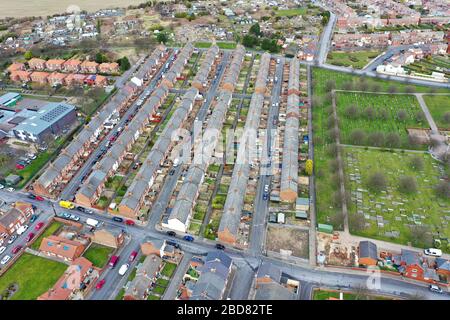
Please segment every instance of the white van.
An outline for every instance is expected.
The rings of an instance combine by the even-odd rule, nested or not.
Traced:
[[[425,255],[433,256],[438,257],[442,256],[442,251],[439,249],[433,248],[429,248],[424,250]]]
[[[28,228],[28,225],[24,225],[22,226],[17,229],[17,233],[18,235],[22,235]]]
[[[125,274],[127,271],[129,267],[129,264],[123,264],[120,268],[118,272],[121,276],[125,275]]]
[[[97,227],[99,223],[100,222],[94,219],[89,218],[86,220],[86,224],[93,227]]]

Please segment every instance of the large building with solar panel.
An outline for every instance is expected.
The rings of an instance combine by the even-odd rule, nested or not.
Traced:
[[[72,105],[62,102],[53,102],[45,105],[37,110],[26,109],[19,112],[20,116],[20,120],[12,130],[14,137],[20,140],[36,143],[40,143],[45,140],[47,136],[60,134],[64,129],[68,129],[77,119],[75,107]]]

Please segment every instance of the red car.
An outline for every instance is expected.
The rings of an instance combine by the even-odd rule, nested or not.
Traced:
[[[44,201],[44,198],[40,196],[36,196],[35,200],[40,201]]]
[[[99,281],[96,285],[96,289],[99,290],[102,288],[106,281],[107,280],[103,279]]]
[[[129,262],[133,262],[136,258],[138,253],[137,251],[133,251],[130,255],[129,260]]]
[[[112,136],[109,140],[109,141],[114,142],[116,140],[116,136]]]
[[[30,235],[29,233],[26,239],[26,242],[28,242],[32,240],[35,235],[34,233],[30,233]]]
[[[25,168],[26,167],[20,164],[17,164],[15,165],[16,169],[21,170]]]
[[[132,220],[127,220],[125,221],[126,225],[133,226],[135,225],[135,222]]]
[[[17,254],[22,248],[22,247],[23,246],[19,245],[15,247],[12,251],[13,254]]]
[[[44,223],[43,222],[39,222],[35,227],[35,229],[36,231],[41,229],[44,225]]]

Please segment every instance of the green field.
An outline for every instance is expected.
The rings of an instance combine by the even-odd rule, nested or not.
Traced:
[[[86,251],[83,256],[93,263],[93,265],[99,268],[103,268],[106,264],[108,261],[110,256],[114,250],[113,248],[104,246],[97,244],[93,243]]]
[[[352,67],[356,69],[361,69],[367,65],[371,60],[377,57],[381,53],[378,51],[365,51],[347,52],[343,52],[333,51],[328,54],[327,58],[327,62],[334,65],[341,66]]]
[[[34,300],[42,294],[50,289],[62,275],[67,268],[65,264],[26,253],[24,253],[5,274],[0,277],[0,295],[12,284],[17,284],[18,290],[11,298],[11,300]]]
[[[305,8],[297,8],[293,9],[277,10],[276,13],[276,17],[290,17],[295,16],[302,15],[306,14],[307,10],[306,6]]]
[[[177,266],[176,264],[167,262],[168,263],[165,263],[163,270],[161,272],[162,275],[171,278]]]
[[[370,141],[365,140],[363,143],[355,143],[350,138],[352,132],[357,129],[361,129],[365,132],[367,136],[375,132],[379,132],[385,134],[394,133],[398,134],[401,139],[401,145],[387,145],[385,140],[381,146],[392,147],[417,148],[409,144],[407,128],[429,128],[428,124],[424,116],[419,122],[416,118],[418,113],[423,114],[415,95],[399,95],[338,92],[336,95],[336,102],[339,120],[340,119],[341,143],[348,144],[352,144],[371,145]],[[347,115],[346,110],[351,106],[357,107],[357,114]],[[406,118],[402,122],[398,118],[398,112],[405,111]],[[366,113],[370,110],[374,111],[370,116]]]
[[[32,249],[37,250],[39,249],[41,243],[43,238],[53,235],[63,224],[62,223],[57,221],[53,221],[39,237],[35,240],[31,246]]]
[[[433,188],[438,184],[444,173],[444,167],[425,153],[394,152],[345,147],[343,157],[347,179],[346,190],[351,192],[352,200],[349,209],[350,228],[352,233],[367,237],[403,244],[410,242],[416,247],[428,247],[433,245],[431,236],[419,236],[410,229],[418,227],[431,233],[433,237],[438,237],[438,231],[441,238],[450,237],[450,199],[445,199],[437,196]],[[376,172],[381,172],[385,177],[387,184],[384,190],[374,192],[370,190],[369,177]],[[410,193],[400,192],[398,185],[401,176],[409,176],[416,180],[417,191]],[[423,169],[419,170],[415,169],[411,166],[412,157],[420,157],[423,161]],[[352,221],[357,221],[352,226]]]
[[[450,130],[450,122],[444,120],[444,116],[446,113],[450,113],[450,95],[442,96],[436,96],[424,95],[423,97],[432,116],[437,126],[441,129],[445,129]]]
[[[217,46],[221,49],[235,49],[237,45],[235,42],[216,42]],[[211,42],[196,42],[194,45],[195,47],[200,48],[210,48],[212,44]]]
[[[313,68],[313,121],[315,148],[314,146],[315,164],[316,190],[317,198],[316,203],[317,223],[329,223],[333,225],[336,230],[343,230],[343,220],[340,214],[341,211],[334,198],[340,198],[336,182],[336,170],[334,164],[335,154],[330,147],[334,140],[329,136],[328,131],[327,122],[331,112],[331,99],[327,92],[327,82],[331,80],[337,89],[388,92],[389,89],[399,92],[404,92],[409,86],[402,83],[371,78],[364,78],[355,75],[327,70],[319,68]],[[413,86],[412,88],[417,92],[430,92],[430,88],[421,86]],[[450,90],[440,89],[433,90],[439,92],[450,93]]]

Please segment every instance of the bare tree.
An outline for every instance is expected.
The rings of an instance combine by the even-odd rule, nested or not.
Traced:
[[[402,109],[397,112],[397,118],[398,120],[403,122],[404,121],[407,119],[407,112],[404,110]]]
[[[378,114],[378,117],[382,120],[387,120],[389,117],[389,112],[385,109],[381,109]]]
[[[391,94],[393,94],[397,92],[397,87],[394,85],[390,85],[388,89],[388,92]]]
[[[366,228],[365,225],[365,220],[363,215],[361,214],[353,214],[349,215],[349,225],[353,232],[354,231],[359,232],[364,230]]]
[[[412,241],[413,245],[419,247],[419,246],[423,246],[428,247],[432,245],[432,238],[429,227],[428,226],[420,225],[412,225],[414,226],[410,226],[410,229]]]
[[[374,83],[372,86],[372,91],[375,92],[380,92],[381,88],[381,87],[378,83]]]
[[[370,133],[367,140],[369,145],[376,147],[381,147],[384,143],[384,137],[383,133],[379,132],[372,132],[374,133]]]
[[[440,181],[435,187],[435,191],[438,196],[442,198],[446,199],[450,198],[450,184],[446,181]]]
[[[446,124],[450,124],[450,112],[446,112],[443,116],[443,120]]]
[[[355,299],[356,300],[370,300],[370,292],[367,286],[362,285],[358,285],[354,287]]]
[[[350,119],[354,119],[358,117],[359,116],[359,112],[358,108],[354,105],[353,104],[349,106],[345,109],[345,116]]]
[[[325,85],[325,89],[328,93],[329,92],[333,90],[336,89],[336,81],[331,79],[329,80],[327,80]]]
[[[342,86],[343,89],[347,91],[349,91],[353,90],[353,82],[351,81],[346,81]]]
[[[425,113],[424,115],[423,111],[417,111],[415,117],[417,122],[421,123],[421,122],[425,121]]]
[[[418,171],[419,171],[423,170],[424,166],[424,162],[422,157],[418,156],[413,156],[410,162],[411,167],[415,170]]]
[[[367,107],[364,111],[364,115],[366,118],[366,119],[370,120],[374,120],[375,118],[375,112],[373,108],[371,107]]]

